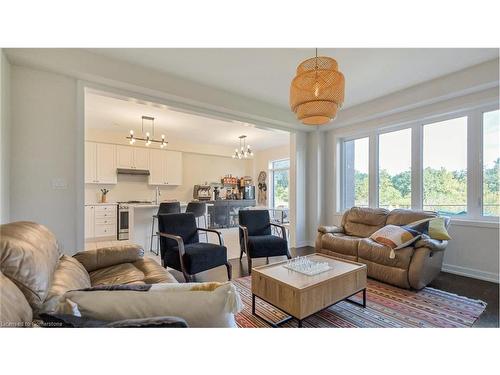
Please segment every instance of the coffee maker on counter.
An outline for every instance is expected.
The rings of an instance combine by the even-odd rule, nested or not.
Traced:
[[[208,201],[212,199],[211,189],[210,185],[204,184],[206,185],[194,185],[193,192],[193,197],[195,200],[204,201]]]

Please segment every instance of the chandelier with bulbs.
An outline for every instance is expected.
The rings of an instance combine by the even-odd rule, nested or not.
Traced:
[[[296,115],[297,119],[306,125],[322,125],[328,123],[336,117],[338,110],[342,107],[344,100],[345,82],[343,74],[338,69],[338,65],[336,60],[332,58],[323,56],[318,56],[316,48],[316,56],[308,59],[299,64],[296,71],[296,75],[292,81],[290,89],[290,105],[291,109]]]
[[[142,133],[142,137],[136,137],[133,130],[130,130],[129,135],[125,139],[129,139],[129,143],[132,145],[136,143],[136,141],[145,141],[145,146],[149,146],[153,143],[159,143],[161,148],[166,147],[167,143],[165,139],[165,135],[163,133],[160,140],[154,138],[154,122],[155,118],[150,116],[142,116],[142,127],[141,131]],[[151,121],[151,133],[149,132],[144,133],[144,121]]]
[[[248,158],[253,156],[253,152],[251,149],[250,145],[246,145],[246,140],[247,136],[246,135],[242,135],[238,137],[239,139],[239,148],[236,148],[234,153],[232,156],[233,159],[241,159]]]

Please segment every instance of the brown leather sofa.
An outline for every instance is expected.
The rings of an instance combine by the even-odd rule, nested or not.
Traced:
[[[127,285],[169,283],[177,283],[176,279],[167,271],[152,259],[144,257],[143,249],[135,245],[126,245],[81,252],[72,257],[60,254],[56,238],[46,227],[32,222],[16,222],[0,226],[0,326],[32,326],[33,321],[54,312],[61,296],[68,291],[106,285]],[[149,319],[132,319],[127,322],[102,322],[109,326],[167,326],[173,322],[175,326],[184,326],[181,319],[173,317],[153,317]]]
[[[390,258],[391,249],[374,241],[369,238],[375,231],[389,224],[401,226],[419,220],[438,216],[435,212],[396,209],[391,211],[384,209],[377,209],[353,207],[344,213],[340,226],[319,226],[315,245],[316,251],[328,255],[355,261],[366,264],[368,271],[368,276],[374,279],[408,289],[421,289],[430,283],[440,272],[443,260],[444,251],[448,242],[426,238],[421,239],[410,246],[396,250],[394,259]],[[446,218],[446,227],[450,219]]]

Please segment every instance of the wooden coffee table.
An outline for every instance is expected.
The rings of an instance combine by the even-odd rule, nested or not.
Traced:
[[[298,326],[302,328],[302,321],[308,317],[343,300],[365,307],[366,303],[367,268],[365,264],[327,256],[322,254],[314,254],[306,256],[314,261],[329,262],[332,269],[316,275],[310,276],[285,268],[286,261],[271,264],[252,268],[252,313],[272,326],[276,327],[294,318],[298,320]],[[257,314],[255,304],[256,296],[288,314],[288,317],[278,322],[272,322]],[[348,298],[360,292],[364,295],[361,304]]]

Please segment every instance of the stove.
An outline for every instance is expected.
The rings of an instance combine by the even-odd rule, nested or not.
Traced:
[[[131,201],[117,201],[118,207],[118,215],[117,236],[118,240],[125,240],[129,239],[129,204],[152,204],[152,201],[129,200]]]

